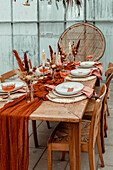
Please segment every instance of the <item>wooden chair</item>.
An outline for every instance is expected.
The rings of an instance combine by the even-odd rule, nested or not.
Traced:
[[[12,70],[8,72],[1,75],[1,81],[2,83],[6,81],[5,80],[16,75],[17,73],[16,74],[15,70]]]
[[[101,89],[101,93],[100,97],[96,100],[93,112],[91,121],[89,120],[84,120],[82,121],[81,132],[81,151],[90,153],[89,154],[89,162],[90,170],[96,170],[95,163],[95,142],[97,138],[97,144],[100,158],[101,162],[101,166],[104,167],[104,163],[102,153],[100,139],[100,119],[101,115],[102,103],[104,100],[104,99],[106,92],[106,85],[103,85]],[[52,151],[63,151],[63,160],[64,158],[64,151],[69,151],[68,131],[69,129],[68,123],[60,123],[55,129],[52,134],[48,142],[48,170],[51,170],[52,168]],[[71,161],[71,158],[70,159]]]
[[[110,84],[111,80],[113,77],[113,72],[108,78],[105,84],[106,84],[107,89],[106,92],[105,99],[102,106],[101,119],[101,140],[102,150],[103,154],[105,151],[104,136],[107,137],[107,132],[108,126],[107,121],[106,112],[108,112],[108,105],[107,100],[108,92],[108,88]],[[90,120],[92,117],[93,109],[95,105],[96,100],[92,99],[90,99],[88,105],[84,114],[83,119],[87,119]],[[101,96],[101,93],[100,94]]]
[[[37,137],[36,124],[36,120],[32,120],[32,125],[33,133],[34,143],[36,148],[39,146]],[[16,75],[17,73],[16,74],[15,70],[12,70],[8,72],[1,75],[1,78],[0,76],[1,83],[5,82],[5,80]],[[51,128],[49,122],[50,121],[46,121],[48,129],[50,129]],[[29,61],[30,63],[31,65],[31,61]],[[32,66],[33,65],[29,66],[32,67]]]
[[[108,66],[108,68],[105,73],[106,78],[106,82],[105,83],[107,87],[107,99],[109,99],[110,95],[110,90],[109,85],[110,87],[111,77],[110,80],[109,78],[112,73],[113,73],[113,67],[109,67],[109,63]],[[100,93],[100,91],[101,87],[97,86],[95,86],[95,91],[97,95],[97,99],[99,97]],[[108,103],[106,99],[106,107],[108,115],[109,117],[110,115],[109,108],[108,107]],[[109,81],[107,80],[109,79]],[[96,97],[96,96],[95,95],[95,97]]]
[[[88,55],[92,55],[93,56],[92,60],[96,61],[100,59],[103,56],[105,48],[105,40],[103,35],[101,31],[96,27],[95,26],[88,23],[80,23],[73,25],[66,29],[62,34],[58,42],[60,46],[63,46],[63,49],[64,53],[68,54],[69,52],[69,41],[71,44],[71,46],[74,42],[74,47],[78,42],[80,39],[80,44],[78,50],[78,52],[75,58],[76,61],[84,61],[88,60],[87,57]]]
[[[108,67],[108,68],[113,67],[113,63],[109,62]]]

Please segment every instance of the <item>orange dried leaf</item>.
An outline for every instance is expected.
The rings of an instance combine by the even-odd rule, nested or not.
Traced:
[[[68,91],[66,92],[71,92],[75,89],[73,88],[68,88]]]

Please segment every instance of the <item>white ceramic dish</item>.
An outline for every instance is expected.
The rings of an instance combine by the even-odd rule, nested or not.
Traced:
[[[72,95],[77,93],[83,89],[83,84],[75,82],[68,82],[60,84],[55,87],[55,91],[60,94],[65,95]]]
[[[93,61],[84,61],[86,62],[81,62],[80,65],[82,67],[86,67],[87,68],[91,67],[96,63]]]
[[[24,86],[24,82],[19,82],[13,81],[11,82],[6,82],[7,84],[10,83],[15,83],[15,90],[14,88],[13,92],[18,89],[19,89]],[[2,90],[2,87],[0,83],[0,93],[5,93],[8,94]]]
[[[90,69],[74,69],[76,70],[71,70],[71,75],[78,77],[82,77],[86,76],[90,73]]]
[[[91,76],[89,75],[81,76],[77,76],[70,74],[69,77],[76,78],[83,78]],[[66,78],[67,80],[67,77]]]
[[[64,97],[68,98],[71,97],[75,97],[79,96],[83,94],[82,92],[78,94],[68,95],[64,95],[60,94],[53,90],[52,89],[53,94],[54,94],[59,97]]]

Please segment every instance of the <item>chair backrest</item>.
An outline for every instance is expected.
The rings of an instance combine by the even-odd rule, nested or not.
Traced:
[[[76,45],[80,39],[80,43],[77,55],[76,56],[76,61],[84,61],[88,60],[87,57],[88,55],[92,55],[93,56],[92,60],[96,61],[100,59],[103,55],[105,48],[105,42],[104,37],[101,31],[96,27],[90,24],[86,23],[81,23],[73,25],[65,30],[61,36],[59,40],[59,45],[62,46],[63,46],[63,51],[68,54],[69,52],[69,41],[72,44]]]
[[[17,74],[15,71],[16,70],[12,70],[8,72],[1,75],[1,81],[2,83],[6,81],[5,80],[11,77],[12,77]]]
[[[113,67],[113,63],[109,62],[108,67],[108,68]]]
[[[111,80],[112,80],[113,76],[113,70],[112,72],[107,79],[106,82],[107,90],[109,88]]]
[[[94,147],[96,139],[98,131],[98,129],[100,125],[101,112],[102,108],[102,103],[103,103],[106,96],[106,85],[103,85],[101,88],[100,97],[96,100],[93,113],[92,116],[91,124],[90,129],[89,139],[89,143],[93,145]]]
[[[108,78],[113,72],[113,67],[109,67],[106,71],[105,74],[106,78],[106,82]]]

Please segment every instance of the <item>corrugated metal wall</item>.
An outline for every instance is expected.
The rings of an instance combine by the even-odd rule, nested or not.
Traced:
[[[57,10],[54,0],[52,0],[52,5],[48,5],[48,1],[42,1],[36,0],[30,1],[32,5],[28,6],[24,6],[25,0],[18,0],[17,2],[13,2],[13,0],[9,0],[5,1],[4,0],[0,0],[0,74],[1,74],[12,69],[12,65],[17,66],[16,60],[12,54],[12,49],[16,49],[23,60],[23,55],[25,51],[28,51],[28,56],[32,61],[33,66],[38,66],[41,61],[42,50],[45,49],[46,59],[49,55],[49,49],[48,47],[50,43],[55,51],[57,51],[57,43],[60,36],[65,29],[71,25],[80,22],[88,22],[97,26],[103,33],[105,37],[106,43],[106,48],[105,53],[101,60],[104,65],[104,70],[106,70],[109,62],[113,62],[112,52],[113,36],[113,0],[105,1],[107,0],[81,0],[80,17],[78,14],[78,9],[75,5],[66,12],[64,9],[61,1],[58,3],[59,9]],[[105,79],[105,76],[102,77]]]

